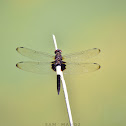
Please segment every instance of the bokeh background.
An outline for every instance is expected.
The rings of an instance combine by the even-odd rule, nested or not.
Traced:
[[[69,121],[62,88],[59,96],[57,95],[56,84],[56,75],[41,75],[22,71],[16,68],[15,64],[20,61],[30,60],[16,52],[16,47],[24,46],[25,47],[40,51],[47,52],[54,54],[54,48],[52,34],[56,35],[58,46],[63,52],[63,54],[85,50],[92,48],[100,48],[101,52],[98,56],[91,59],[91,62],[96,62],[101,65],[101,69],[95,72],[79,75],[69,75],[65,76],[73,118],[74,123],[78,126],[126,126],[126,55],[126,0],[77,0],[79,1],[65,0],[61,1],[57,0],[0,0],[0,126],[54,126],[52,125],[61,126],[61,125],[66,126]]]

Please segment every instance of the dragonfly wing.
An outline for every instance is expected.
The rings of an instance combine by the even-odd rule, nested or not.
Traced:
[[[90,58],[95,56],[99,54],[100,53],[100,49],[96,48],[92,48],[94,49],[91,49],[79,52],[75,53],[73,53],[66,55],[63,56],[63,60],[66,62],[83,62]]]
[[[44,52],[37,51],[23,47],[20,47],[16,48],[17,51],[24,56],[25,56],[33,60],[42,61],[50,61],[51,62],[54,58],[54,56]]]
[[[30,61],[26,61],[24,62],[20,62],[15,65],[20,69],[24,70],[25,71],[36,73],[41,74],[54,74],[55,73],[51,68],[51,63],[45,62],[36,62]]]
[[[89,72],[92,72],[97,70],[100,69],[100,65],[96,63],[66,63],[66,69],[62,72],[65,74],[81,74]]]

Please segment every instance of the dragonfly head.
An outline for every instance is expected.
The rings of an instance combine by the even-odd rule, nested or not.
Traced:
[[[62,51],[58,49],[56,50],[55,51],[55,55],[58,51],[61,55]]]

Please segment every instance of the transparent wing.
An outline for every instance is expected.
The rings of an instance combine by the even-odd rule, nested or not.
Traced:
[[[66,62],[83,62],[90,58],[95,56],[99,54],[100,53],[100,49],[96,48],[92,48],[94,49],[91,49],[79,52],[75,53],[73,53],[66,55],[63,56],[63,60]]]
[[[100,69],[100,65],[96,63],[66,63],[66,69],[62,72],[65,74],[82,74],[88,72],[92,72],[97,70]]]
[[[17,51],[24,56],[25,56],[33,60],[42,61],[50,61],[51,63],[52,59],[54,59],[54,56],[44,52],[41,52],[30,49],[23,47],[19,47],[15,49],[17,50]]]
[[[24,70],[25,71],[36,73],[41,74],[55,74],[55,70],[54,72],[51,68],[51,63],[43,62],[38,62],[27,61],[23,62],[20,62],[15,65],[20,69]]]

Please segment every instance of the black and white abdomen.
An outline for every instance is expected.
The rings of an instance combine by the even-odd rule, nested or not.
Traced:
[[[61,69],[63,72],[66,68],[66,64],[65,63],[67,62],[62,61],[61,65]],[[56,61],[52,62],[52,64],[51,65],[53,70],[56,71],[56,66],[57,66],[55,62]]]

